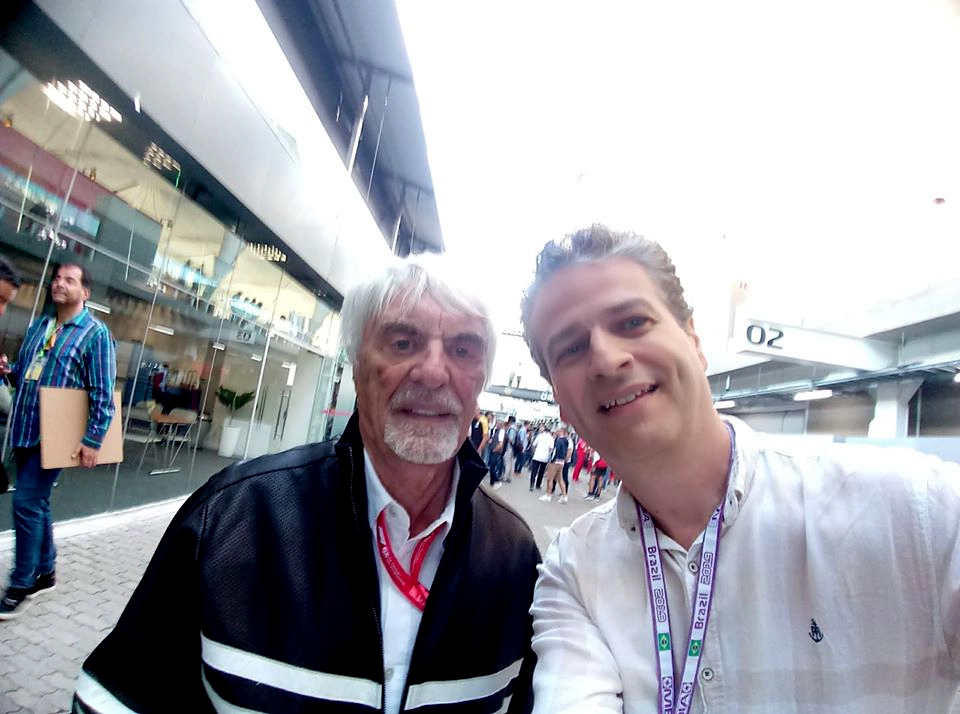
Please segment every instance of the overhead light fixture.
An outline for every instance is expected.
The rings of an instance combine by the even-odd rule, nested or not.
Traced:
[[[111,122],[122,122],[122,115],[81,80],[63,82],[56,79],[47,83],[44,88],[44,94],[55,104],[67,113],[84,121]]]
[[[218,342],[214,342],[211,346],[214,350],[222,351],[226,349],[226,346],[222,343]]]
[[[258,354],[251,354],[251,359],[254,361],[258,362],[262,362],[262,355]]]
[[[796,401],[809,401],[825,399],[829,398],[833,396],[833,391],[829,389],[820,389],[818,390],[813,390],[796,393],[792,398]]]
[[[718,410],[723,409],[727,409],[736,406],[736,402],[733,400],[722,400],[714,402],[714,407]]]
[[[110,307],[98,303],[93,301],[88,300],[85,304],[88,308],[101,313],[106,314],[111,314],[112,311]]]
[[[160,170],[175,171],[179,172],[182,166],[171,156],[154,142],[151,141],[144,154],[143,163],[154,167]]]
[[[248,248],[268,262],[283,263],[287,262],[287,255],[282,251],[273,245],[262,243],[250,243]]]
[[[169,327],[157,325],[158,326],[150,325],[149,329],[162,334],[171,336],[175,334],[175,330]]]

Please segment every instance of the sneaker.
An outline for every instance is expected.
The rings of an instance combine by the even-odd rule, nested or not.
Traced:
[[[492,489],[495,490],[502,488],[504,482],[498,481],[493,484]]]
[[[540,502],[541,501],[548,502],[552,501],[552,497],[548,494],[545,494],[539,497]]]
[[[530,488],[529,486],[529,491],[532,492],[535,490],[533,486],[531,486]]]
[[[39,575],[34,584],[29,590],[27,595],[27,599],[32,599],[41,594],[46,592],[50,592],[56,589],[56,574],[54,570],[49,573]]]
[[[560,503],[565,505],[568,501],[568,496],[564,495],[560,497],[559,502]]]
[[[0,601],[0,621],[10,620],[19,616],[25,608],[25,603],[28,598],[29,589],[9,587],[4,596]]]

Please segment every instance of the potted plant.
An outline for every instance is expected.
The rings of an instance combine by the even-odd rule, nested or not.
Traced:
[[[232,424],[232,418],[237,411],[253,400],[255,393],[251,392],[240,393],[221,386],[216,393],[217,398],[229,411],[228,421],[223,425],[218,453],[222,456],[233,457],[236,451],[242,428]]]

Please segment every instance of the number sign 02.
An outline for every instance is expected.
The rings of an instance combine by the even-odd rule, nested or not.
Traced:
[[[761,346],[765,346],[774,349],[783,349],[782,345],[776,344],[784,335],[783,330],[775,327],[767,327],[757,324],[749,324],[746,329],[746,337],[747,341],[754,345]]]

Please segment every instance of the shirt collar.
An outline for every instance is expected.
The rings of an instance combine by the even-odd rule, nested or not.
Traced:
[[[431,532],[439,526],[443,527],[439,538],[444,539],[449,532],[454,517],[456,497],[460,476],[459,458],[454,459],[452,479],[445,506],[439,517],[425,528],[422,534],[409,534],[410,520],[409,515],[402,506],[391,496],[382,483],[369,456],[368,450],[363,450],[367,492],[368,520],[371,530],[375,532],[377,517],[387,507],[387,519],[392,541],[404,543],[412,537],[418,537]]]
[[[81,324],[86,318],[90,316],[89,309],[84,305],[81,311],[63,323],[65,325],[71,324],[76,325]],[[49,316],[51,323],[49,324],[56,324],[57,317],[55,312],[54,314]]]
[[[757,457],[756,433],[743,422],[736,418],[724,415],[721,419],[733,429],[734,439],[733,458],[723,514],[724,528],[731,527],[742,509],[754,477]],[[639,518],[634,497],[620,483],[616,499],[616,507],[619,523],[629,536],[639,538]]]

